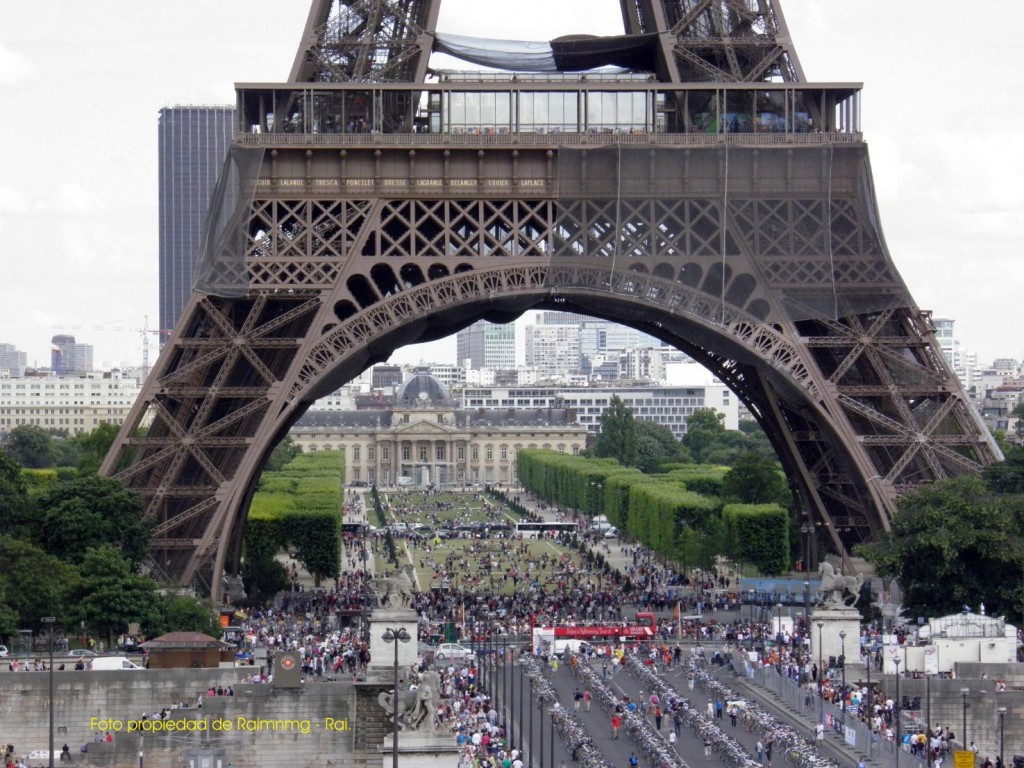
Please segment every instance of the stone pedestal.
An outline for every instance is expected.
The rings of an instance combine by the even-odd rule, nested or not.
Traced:
[[[392,676],[395,660],[395,646],[398,645],[398,663],[401,677],[405,677],[406,671],[417,662],[418,654],[418,615],[413,609],[376,609],[371,612],[369,620],[370,626],[370,658],[369,671],[375,675],[385,670]],[[387,629],[399,630],[404,628],[411,639],[409,642],[386,642],[382,639]]]
[[[833,606],[818,606],[810,613],[811,633],[811,650],[813,662],[819,666],[819,675],[828,669],[829,656],[837,658],[845,652],[847,673],[846,678],[848,683],[857,679],[859,675],[857,670],[861,669],[859,652],[861,615],[856,608],[839,605]],[[839,634],[845,630],[845,641]]]
[[[458,763],[459,748],[451,734],[413,732],[398,732],[398,765],[403,766],[414,766],[418,768],[451,768]],[[393,737],[389,735],[378,749],[382,758],[382,768],[390,768],[394,765],[393,756]]]

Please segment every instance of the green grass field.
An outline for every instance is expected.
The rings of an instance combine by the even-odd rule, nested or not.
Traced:
[[[519,517],[498,503],[475,492],[450,492],[428,495],[417,492],[390,492],[382,494],[382,499],[387,506],[386,511],[390,522],[420,523],[436,528],[450,521],[459,524],[465,524],[483,522],[515,522]]]
[[[407,563],[412,559],[420,589],[424,591],[444,587],[510,594],[535,582],[546,589],[553,588],[560,580],[575,584],[590,578],[580,569],[581,559],[578,553],[547,540],[523,539],[455,539],[415,546],[408,540],[398,539],[399,563]],[[374,563],[378,574],[394,570],[379,552]]]
[[[466,538],[441,539],[429,538],[420,541],[404,538],[395,538],[400,563],[413,563],[419,587],[423,591],[444,587],[510,594],[535,582],[546,589],[556,586],[559,580],[583,586],[597,583],[581,567],[580,555],[549,540],[502,538],[470,539]],[[450,521],[457,524],[490,523],[514,523],[522,519],[510,510],[476,492],[426,495],[418,492],[390,492],[383,495],[388,522],[422,523],[435,530]],[[382,548],[375,552],[375,567],[378,574],[392,572],[393,568],[384,558]]]

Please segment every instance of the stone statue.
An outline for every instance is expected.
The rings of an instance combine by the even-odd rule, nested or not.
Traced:
[[[417,689],[399,692],[397,701],[399,722],[403,730],[432,732],[436,730],[435,716],[437,704],[440,695],[440,676],[436,671],[430,670],[422,674]],[[379,703],[385,710],[389,717],[394,715],[394,692],[382,692],[378,698]]]
[[[244,587],[243,578],[239,575],[225,575],[223,578],[223,593],[225,602],[229,604],[239,602],[246,599],[247,595]]]
[[[836,572],[831,563],[823,562],[819,567],[819,573],[822,577],[820,586],[821,594],[819,605],[853,607],[857,603],[864,580],[863,575],[847,576]]]
[[[889,581],[888,589],[884,590],[876,604],[882,617],[888,627],[892,627],[900,622],[903,611],[902,600],[902,592],[898,584],[897,580],[894,578]]]
[[[410,608],[413,596],[413,567],[410,563],[401,567],[396,575],[376,578],[372,580],[371,587],[380,607],[385,609]]]

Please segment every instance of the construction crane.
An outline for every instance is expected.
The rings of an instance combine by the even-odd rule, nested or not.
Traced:
[[[150,344],[150,336],[154,334],[161,336],[168,336],[173,333],[174,329],[149,329],[148,315],[145,315],[143,327],[137,328],[103,325],[81,325],[69,326],[57,325],[53,326],[53,330],[74,331],[90,331],[136,333],[141,333],[143,358],[142,364],[143,374],[143,381],[147,378],[150,370],[149,356]]]

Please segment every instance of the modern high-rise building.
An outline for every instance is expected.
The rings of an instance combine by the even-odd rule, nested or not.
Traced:
[[[580,330],[578,325],[527,325],[525,331],[525,364],[536,369],[540,375],[551,377],[561,375],[578,373],[580,369]]]
[[[470,368],[515,369],[515,323],[496,324],[485,321],[479,321],[458,332],[456,339],[457,349],[457,361],[460,366],[469,361]]]
[[[158,127],[159,161],[159,316],[161,329],[172,329],[191,296],[205,218],[210,201],[235,131],[235,109],[229,106],[177,106],[160,109]]]
[[[27,365],[27,357],[26,353],[18,350],[14,345],[5,343],[0,343],[0,378],[6,377],[15,378],[19,378],[23,376]]]
[[[77,343],[75,337],[70,335],[56,335],[51,338],[51,371],[58,376],[74,373],[86,373],[93,370],[93,345]]]
[[[955,367],[956,363],[955,356],[956,351],[955,324],[955,320],[943,318],[933,318],[933,324],[935,328],[935,334],[943,354],[950,365]]]

